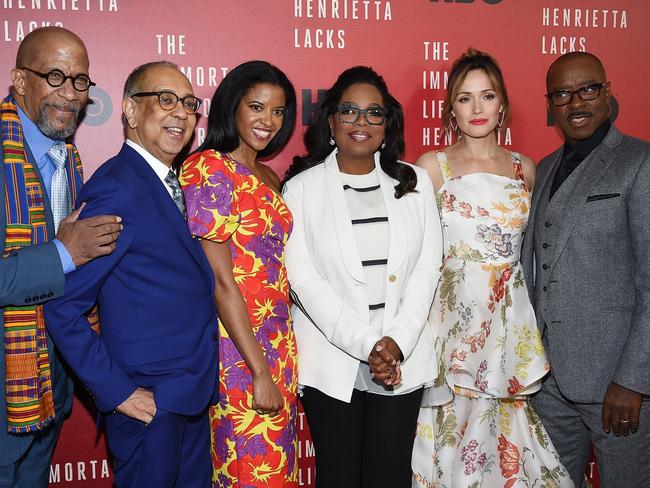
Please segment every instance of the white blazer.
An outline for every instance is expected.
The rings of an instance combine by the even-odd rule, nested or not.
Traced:
[[[398,200],[394,196],[396,181],[382,171],[379,162],[379,152],[374,156],[389,223],[389,250],[383,331],[373,330],[369,324],[369,309],[365,279],[339,172],[335,149],[324,162],[297,175],[284,185],[284,198],[293,215],[294,226],[285,250],[288,276],[295,302],[292,308],[298,351],[299,384],[313,387],[332,397],[346,402],[350,401],[360,361],[366,361],[375,343],[383,336],[391,336],[399,346],[404,356],[402,367],[403,382],[395,388],[406,390],[432,381],[437,375],[437,362],[434,350],[434,333],[426,320],[439,278],[443,250],[441,226],[430,179],[426,171],[414,166],[417,176],[417,192],[408,193]]]

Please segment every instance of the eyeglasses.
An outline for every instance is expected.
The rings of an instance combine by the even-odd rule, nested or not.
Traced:
[[[347,104],[342,104],[337,106],[337,110],[339,114],[339,120],[341,123],[354,124],[358,121],[361,115],[363,115],[369,125],[381,125],[384,123],[386,115],[386,109],[382,107],[372,107],[364,109],[361,109],[355,105]]]
[[[582,86],[575,90],[560,90],[546,94],[546,97],[553,102],[556,107],[567,105],[573,100],[573,96],[577,93],[582,101],[589,101],[597,99],[599,96],[602,88],[608,86],[610,82],[606,82],[602,83],[595,83]]]
[[[75,90],[82,92],[87,91],[92,86],[96,86],[96,83],[92,82],[88,75],[84,74],[80,74],[75,76],[69,75],[65,75],[60,69],[52,69],[45,73],[41,72],[25,67],[21,67],[17,69],[24,69],[40,77],[45,79],[50,86],[56,88],[62,86],[68,78],[70,79]]]
[[[159,105],[163,110],[170,111],[174,109],[180,100],[183,107],[188,114],[195,114],[198,110],[202,102],[202,100],[191,95],[183,97],[178,97],[175,93],[168,91],[157,91],[153,92],[141,92],[133,94],[132,97],[155,96],[158,98]]]

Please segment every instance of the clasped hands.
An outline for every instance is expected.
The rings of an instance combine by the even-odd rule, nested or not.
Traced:
[[[401,383],[401,362],[402,354],[401,350],[395,341],[390,337],[384,336],[374,345],[368,359],[371,374],[375,380],[383,382],[386,386],[393,386]]]

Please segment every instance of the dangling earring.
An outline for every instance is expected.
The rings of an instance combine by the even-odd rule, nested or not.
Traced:
[[[380,149],[383,149],[381,150],[385,149],[386,145],[385,141],[383,142],[382,143],[380,147]]]
[[[499,113],[499,119],[497,124],[497,128],[500,129],[502,126],[504,122],[505,118],[505,111],[504,113],[503,111]]]
[[[329,140],[329,144],[332,146],[335,146],[335,140],[330,136]]]
[[[450,117],[450,126],[453,132],[457,132],[458,128],[458,126],[457,121],[455,125],[454,126],[455,119],[455,115],[453,115],[451,119]]]

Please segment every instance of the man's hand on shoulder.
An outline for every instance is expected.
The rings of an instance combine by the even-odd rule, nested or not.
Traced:
[[[607,433],[613,431],[615,435],[620,436],[621,435],[626,436],[637,431],[639,424],[639,418],[643,395],[613,382],[608,387],[603,401],[602,418],[602,422],[603,430]]]
[[[121,217],[112,215],[100,215],[79,220],[79,215],[85,204],[82,204],[78,209],[74,210],[64,219],[60,223],[56,237],[65,247],[72,257],[74,264],[78,267],[99,256],[107,255],[114,251],[116,246],[115,242],[122,228]]]
[[[116,408],[118,412],[129,417],[139,420],[148,425],[152,420],[156,413],[157,408],[155,402],[154,397],[152,392],[139,387],[129,396],[129,397]]]

